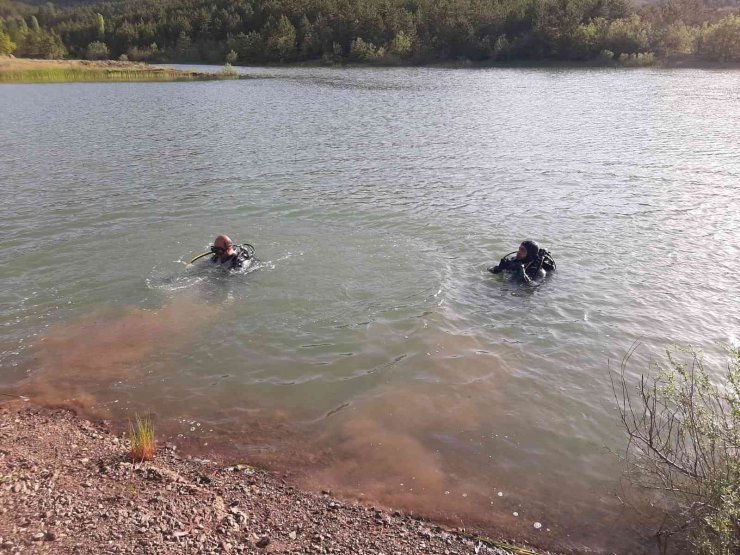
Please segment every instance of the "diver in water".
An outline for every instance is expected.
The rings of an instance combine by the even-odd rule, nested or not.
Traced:
[[[236,270],[246,268],[254,261],[254,248],[250,245],[235,245],[227,235],[222,234],[217,236],[209,252],[200,255],[192,260],[191,264],[202,257],[212,254],[208,262],[212,265],[221,267],[227,270]]]
[[[489,271],[496,274],[506,271],[512,272],[514,276],[527,285],[534,286],[539,285],[547,275],[547,272],[555,270],[556,265],[554,260],[547,249],[540,249],[537,243],[530,240],[522,242],[514,258],[508,258],[512,253],[502,258],[499,265],[488,268]]]

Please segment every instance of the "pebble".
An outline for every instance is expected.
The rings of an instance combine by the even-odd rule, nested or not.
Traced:
[[[0,473],[10,475],[11,469],[30,472],[1,485],[4,492],[18,486],[20,495],[10,497],[0,512],[2,522],[10,513],[15,536],[9,541],[4,529],[0,540],[0,554],[25,546],[24,552],[54,547],[61,552],[124,552],[126,543],[139,553],[168,552],[177,546],[185,552],[205,554],[271,552],[316,553],[401,554],[414,552],[453,555],[472,554],[475,544],[459,535],[465,531],[449,531],[414,516],[336,501],[327,488],[318,495],[296,493],[290,485],[246,466],[197,468],[192,464],[207,462],[199,460],[184,461],[170,449],[151,464],[133,464],[96,455],[85,439],[79,456],[69,455],[72,466],[36,470],[30,465],[6,469],[0,456]],[[25,497],[38,484],[32,478],[41,475],[41,495]],[[270,502],[276,496],[286,496],[287,514],[282,513],[281,503]],[[104,447],[126,443],[110,437]],[[21,442],[20,446],[32,454],[34,445]],[[503,497],[503,492],[493,489],[494,496]],[[57,543],[47,547],[43,540]],[[27,509],[17,510],[20,505],[29,505]],[[534,522],[535,530],[545,527]],[[480,553],[491,553],[481,546]],[[99,461],[110,460],[107,466]],[[370,536],[363,535],[369,528]]]
[[[542,526],[543,525],[539,522],[534,522],[533,527],[536,529],[540,529]]]

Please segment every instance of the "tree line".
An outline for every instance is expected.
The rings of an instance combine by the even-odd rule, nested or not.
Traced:
[[[709,60],[740,61],[740,0],[681,0],[666,0],[639,8],[627,0],[148,0],[60,6],[49,3],[35,7],[10,0],[0,0],[0,54],[40,58],[128,59],[134,61],[231,63],[250,64],[299,62],[417,64],[457,61],[488,62],[560,60],[566,61],[613,60],[634,64],[651,63],[655,57],[696,56]]]

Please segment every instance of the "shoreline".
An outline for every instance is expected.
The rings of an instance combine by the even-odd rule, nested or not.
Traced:
[[[578,61],[556,60],[547,59],[535,60],[495,61],[491,60],[479,61],[466,60],[462,61],[451,60],[422,63],[397,63],[369,62],[361,63],[343,62],[327,63],[317,60],[283,63],[256,63],[242,64],[235,61],[234,67],[248,68],[252,67],[269,69],[284,68],[325,68],[348,69],[377,68],[399,69],[422,68],[455,69],[624,69],[694,69],[717,70],[740,70],[740,62],[709,61],[695,56],[681,56],[683,57],[656,58],[653,64],[639,65],[622,64],[618,62],[607,62],[597,59]],[[214,63],[199,61],[171,61],[167,62],[150,62],[155,65],[220,66]]]
[[[213,453],[213,460],[181,455],[174,444],[158,445],[154,461],[132,464],[127,458],[127,436],[114,434],[110,422],[92,422],[67,409],[39,407],[22,400],[0,400],[0,549],[12,553],[30,552],[105,553],[423,553],[449,555],[472,553],[487,555],[540,555],[548,553],[514,545],[515,541],[496,541],[478,536],[463,529],[450,529],[420,517],[336,499],[330,492],[312,493],[298,490],[282,475],[243,464],[226,463]]]
[[[138,62],[71,60],[45,60],[22,58],[0,57],[0,84],[27,84],[81,82],[164,82],[225,80],[250,78],[249,76],[223,72],[218,73],[176,69],[168,67],[160,67]]]
[[[173,82],[235,80],[252,79],[256,77],[233,70],[226,72],[214,72],[180,69],[168,66],[174,65],[223,67],[218,65],[201,62],[135,62],[108,60],[95,61],[85,60],[50,60],[8,57],[0,57],[0,84],[31,84],[88,82],[92,83],[107,82]],[[233,65],[235,68],[289,69],[294,68],[373,69],[429,68],[438,69],[534,69],[591,70],[595,69],[612,70],[655,69],[661,70],[690,69],[713,71],[740,70],[740,63],[724,62],[711,62],[693,57],[656,59],[654,63],[646,65],[625,65],[618,63],[606,63],[596,60],[578,62],[553,60],[541,60],[498,62],[448,61],[423,64],[351,63],[337,63],[327,64],[318,60],[298,63]]]

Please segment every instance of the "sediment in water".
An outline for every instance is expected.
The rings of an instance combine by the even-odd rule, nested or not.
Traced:
[[[17,400],[0,404],[0,548],[9,552],[110,553],[423,553],[452,555],[466,553],[498,554],[532,552],[503,547],[503,542],[485,542],[460,530],[449,530],[417,518],[336,500],[328,492],[316,494],[297,491],[283,477],[242,464],[225,465],[223,461],[180,457],[174,445],[159,446],[154,462],[134,464],[127,459],[125,437],[116,436],[105,423],[94,423],[77,417],[69,410],[38,408]]]

